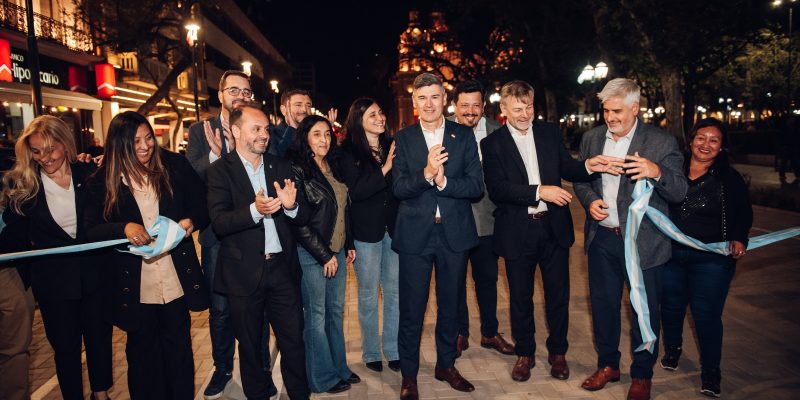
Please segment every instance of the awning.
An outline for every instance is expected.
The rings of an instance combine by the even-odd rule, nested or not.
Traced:
[[[45,106],[62,106],[87,110],[96,110],[98,111],[102,109],[102,101],[96,98],[83,93],[69,91],[47,87],[42,87],[42,99]],[[25,84],[0,82],[0,100],[10,102],[31,103],[31,91],[30,86]]]

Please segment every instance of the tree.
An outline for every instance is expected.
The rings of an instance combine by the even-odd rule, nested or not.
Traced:
[[[135,52],[140,70],[156,85],[157,89],[136,111],[144,115],[150,113],[164,98],[180,118],[182,114],[179,109],[169,96],[170,90],[176,83],[178,78],[192,63],[191,47],[184,39],[184,25],[189,12],[189,6],[184,1],[154,0],[75,0],[79,10],[78,17],[90,26],[99,46],[108,48],[115,52]],[[150,66],[149,60],[154,60],[172,68],[162,79]],[[169,146],[174,133],[165,139],[164,145]],[[213,5],[213,0],[205,0],[202,4]],[[176,132],[181,127],[176,124]]]

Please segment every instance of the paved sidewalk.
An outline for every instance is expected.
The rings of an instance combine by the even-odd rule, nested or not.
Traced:
[[[800,399],[800,356],[800,322],[795,306],[800,300],[800,239],[794,238],[749,253],[738,265],[724,315],[725,331],[723,362],[723,399]],[[631,313],[624,312],[621,344],[623,379],[596,393],[580,389],[581,381],[594,370],[596,360],[592,342],[588,297],[586,258],[582,251],[582,230],[584,214],[577,202],[573,200],[572,209],[576,228],[576,243],[571,250],[570,350],[567,355],[572,372],[569,381],[559,381],[549,377],[544,345],[546,337],[541,282],[537,277],[535,292],[536,341],[539,347],[531,379],[524,383],[512,381],[509,374],[516,358],[479,347],[479,322],[472,280],[468,278],[468,300],[470,309],[472,337],[470,347],[456,363],[457,368],[476,386],[476,391],[468,394],[455,391],[432,377],[435,355],[433,330],[436,314],[434,293],[431,293],[422,340],[421,368],[419,378],[421,398],[488,399],[624,399],[630,378],[626,375],[630,361],[628,334]],[[366,369],[361,360],[361,343],[357,312],[356,279],[351,267],[348,278],[344,329],[350,366],[364,380],[348,391],[337,395],[313,395],[319,399],[399,399],[400,375],[386,368],[381,374]],[[681,400],[706,398],[699,394],[699,356],[693,341],[692,325],[686,324],[684,354],[677,372],[669,372],[656,367],[652,398]],[[59,399],[51,349],[44,336],[38,311],[34,326],[33,361],[30,376],[35,399]],[[207,313],[192,313],[192,330],[196,372],[195,381],[199,400],[212,370]],[[800,224],[800,214],[755,206],[754,235]],[[116,400],[128,400],[124,347],[125,334],[115,329],[114,341],[115,383],[110,395]],[[508,312],[508,292],[503,265],[499,282],[498,315],[501,332],[511,340]],[[244,399],[240,385],[234,381],[225,392],[225,399]]]

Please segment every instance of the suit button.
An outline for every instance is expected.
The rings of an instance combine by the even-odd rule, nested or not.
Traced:
[[[128,305],[126,303],[122,303],[124,304],[121,304],[121,308],[123,309],[127,309]]]
[[[130,274],[128,270],[123,270],[123,271],[125,275],[129,275]]]
[[[182,253],[180,254],[185,256],[186,254],[186,252],[180,252]]]
[[[190,268],[186,268],[186,272],[189,273],[191,273],[192,269]]]
[[[194,290],[197,290],[201,287],[200,286],[199,284],[195,284],[193,287]]]
[[[127,287],[126,287],[122,289],[122,292],[125,293],[129,293],[130,291],[131,290]]]

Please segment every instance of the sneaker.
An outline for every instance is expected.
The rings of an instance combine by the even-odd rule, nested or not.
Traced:
[[[714,370],[710,371],[703,371],[701,374],[701,381],[702,383],[700,393],[706,396],[716,398],[720,397],[721,391],[720,387],[721,379],[721,374],[719,370]]]
[[[660,362],[663,369],[667,370],[674,371],[678,369],[678,362],[680,358],[682,351],[682,347],[665,347],[664,355]]]
[[[219,370],[215,370],[208,385],[203,394],[205,399],[210,400],[217,399],[221,397],[227,384],[232,378],[232,372],[223,372]]]

